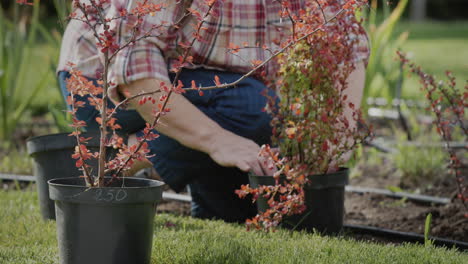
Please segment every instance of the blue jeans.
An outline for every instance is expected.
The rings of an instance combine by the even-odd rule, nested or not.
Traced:
[[[158,139],[148,142],[152,153],[156,154],[150,159],[156,170],[170,187],[176,191],[180,191],[188,184],[192,198],[192,216],[200,218],[216,218],[231,222],[240,222],[255,215],[256,211],[255,205],[248,199],[239,199],[234,191],[242,185],[248,183],[248,175],[236,168],[223,167],[217,164],[206,154],[186,147],[163,134]],[[247,78],[235,87],[204,91],[204,96],[199,96],[198,91],[187,91],[184,95],[187,99],[206,115],[224,128],[238,135],[251,139],[260,145],[270,143],[271,131],[270,123],[271,117],[262,110],[266,104],[266,98],[261,94],[266,88],[263,83],[253,78]],[[236,73],[203,69],[190,70],[184,69],[179,78],[186,86],[194,79],[199,86],[212,86],[216,74],[222,83],[228,83],[236,80],[242,76]],[[131,111],[120,110],[117,117],[125,133],[141,133],[144,123],[138,113]],[[78,112],[78,118],[92,124],[97,114],[92,106],[86,106],[82,113]],[[63,94],[67,94],[65,82],[68,73],[60,72],[59,76]],[[269,91],[270,96],[274,96],[273,92]]]
[[[133,134],[145,128],[146,123],[144,119],[134,110],[122,110],[118,109],[115,115],[117,122],[122,128],[119,132],[126,134]],[[87,125],[85,129],[89,132],[94,132],[99,133],[99,125],[95,119],[99,116],[99,112],[92,106],[88,103],[87,97],[83,97],[76,95],[77,100],[86,102],[85,107],[77,109],[76,117],[80,120],[85,121]],[[69,72],[62,71],[58,73],[58,77],[62,95],[66,103],[66,99],[69,95],[66,85],[66,81],[70,76]],[[109,107],[116,107],[109,99],[108,101]],[[89,79],[93,81],[94,85],[98,85],[96,81],[97,80]]]

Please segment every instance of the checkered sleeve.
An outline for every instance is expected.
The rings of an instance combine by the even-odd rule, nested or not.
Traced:
[[[141,42],[136,45],[124,49],[117,54],[109,68],[108,79],[113,84],[109,92],[110,98],[115,101],[118,101],[119,95],[118,97],[116,86],[123,84],[128,84],[134,81],[147,78],[153,78],[169,83],[167,65],[159,47],[157,47],[154,43],[145,41],[144,43]]]
[[[180,15],[181,10],[180,5],[174,1],[174,4],[165,4],[163,10],[147,16],[145,16],[140,28],[140,35],[135,36],[138,38],[148,33],[149,37],[142,38],[121,50],[115,56],[109,66],[108,79],[112,84],[109,91],[109,97],[114,101],[118,101],[119,96],[116,87],[122,84],[128,84],[134,81],[147,78],[154,78],[168,83],[169,81],[166,59],[163,55],[164,50],[168,49],[168,45],[175,36],[174,32],[169,31],[167,25],[171,23]],[[111,29],[117,33],[116,38],[120,47],[125,46],[134,35],[134,28],[137,18],[129,16],[125,21],[116,21],[111,24]],[[118,13],[124,8],[130,11],[135,7],[139,1],[135,0],[113,0],[113,4],[109,12],[110,17],[118,16]],[[165,2],[160,0],[151,0],[152,3]]]

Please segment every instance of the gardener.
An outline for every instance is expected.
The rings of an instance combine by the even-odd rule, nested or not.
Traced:
[[[154,156],[150,159],[157,172],[172,189],[179,192],[188,184],[192,199],[192,216],[202,218],[219,218],[228,221],[242,221],[256,214],[256,209],[250,201],[237,198],[233,191],[249,181],[246,172],[252,171],[256,174],[272,175],[272,173],[258,157],[259,145],[270,143],[271,129],[269,124],[271,117],[263,111],[267,99],[261,94],[267,88],[262,79],[250,76],[234,87],[205,91],[202,97],[196,90],[182,94],[172,94],[169,103],[170,112],[162,118],[157,128],[161,136],[148,144]],[[179,78],[187,88],[194,79],[197,85],[212,86],[217,75],[221,83],[233,82],[252,69],[251,59],[264,60],[270,56],[269,52],[254,45],[275,47],[274,43],[290,34],[291,23],[280,21],[278,14],[281,9],[279,1],[256,1],[226,0],[215,4],[213,10],[218,16],[209,16],[201,33],[203,41],[197,41],[191,51],[193,63],[183,69]],[[128,97],[144,92],[159,90],[161,81],[169,85],[176,75],[170,71],[179,55],[178,43],[192,41],[193,25],[198,22],[194,16],[187,16],[178,29],[158,31],[158,36],[144,39],[118,53],[110,67],[109,79],[117,85],[109,92],[114,103],[124,95]],[[80,21],[72,20],[67,27],[63,40],[60,61],[58,69],[63,93],[67,96],[66,83],[69,69],[68,62],[72,62],[87,77],[96,80],[103,68],[95,43],[93,32]],[[207,11],[206,1],[200,0],[186,1],[163,1],[168,4],[162,12],[145,18],[142,31],[154,25],[160,25],[162,21],[174,22],[180,19],[189,7],[202,13]],[[132,135],[139,134],[146,123],[153,120],[152,112],[155,106],[150,103],[139,105],[134,103],[135,111],[118,111],[117,119],[124,132]],[[350,86],[348,90],[355,105],[360,104],[364,77],[363,59],[368,56],[364,40],[361,47],[356,47],[356,70],[350,77]],[[98,114],[91,105],[78,111],[78,118],[86,121],[89,129],[97,129],[95,119]],[[117,16],[121,6],[131,10],[138,1],[124,0],[113,0],[107,17]],[[131,23],[115,26],[119,43],[125,43],[125,38],[130,36],[132,31]],[[234,55],[228,52],[229,43],[241,45],[246,41],[252,48],[241,49]],[[268,77],[273,73],[274,65],[270,64],[264,69]],[[293,13],[299,8],[299,4],[292,4]],[[275,94],[269,90],[270,97]]]

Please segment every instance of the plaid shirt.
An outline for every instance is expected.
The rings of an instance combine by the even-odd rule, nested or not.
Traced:
[[[279,48],[275,43],[291,34],[291,22],[286,19],[280,20],[279,13],[282,8],[278,0],[225,0],[216,2],[213,10],[218,16],[209,16],[207,22],[203,25],[207,28],[201,32],[203,41],[196,41],[191,51],[193,58],[193,64],[187,67],[195,68],[202,67],[244,73],[252,69],[252,60],[264,60],[269,57],[271,53],[261,48],[264,44],[274,50]],[[116,85],[129,83],[133,81],[145,78],[155,78],[169,83],[168,70],[181,54],[181,50],[178,43],[189,41],[193,39],[193,24],[197,22],[195,16],[189,16],[177,30],[173,28],[157,32],[158,36],[144,39],[139,41],[134,45],[119,52],[111,64],[108,79]],[[66,71],[70,70],[67,64],[71,62],[88,77],[96,78],[103,69],[102,59],[99,54],[93,32],[85,23],[73,19],[67,26],[63,40],[58,71]],[[142,28],[142,32],[164,21],[171,23],[179,20],[189,7],[203,14],[208,10],[204,0],[152,0],[156,2],[166,2],[164,10],[152,16],[145,17]],[[367,60],[369,53],[366,33],[356,21],[356,26],[361,28],[358,45],[354,47],[355,60]],[[123,7],[129,10],[135,6],[138,0],[111,0],[110,6],[106,9],[107,17],[119,16],[118,10]],[[117,41],[122,45],[131,36],[132,28],[131,20],[120,24],[116,20],[112,26],[117,32]],[[306,0],[291,0],[291,9],[293,13],[303,7]],[[250,48],[240,49],[238,53],[232,54],[228,51],[230,42],[242,47],[247,43]],[[268,63],[265,70],[268,76],[276,68],[274,61]],[[114,100],[118,98],[115,86],[110,89],[110,97]],[[329,18],[336,13],[329,9],[324,11]]]

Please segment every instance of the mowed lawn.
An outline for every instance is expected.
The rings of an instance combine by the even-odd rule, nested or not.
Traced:
[[[205,221],[168,215],[157,215],[154,224],[152,263],[306,263],[426,263],[468,263],[468,254],[442,248],[426,247],[422,245],[407,244],[402,246],[384,245],[354,241],[347,238],[322,237],[317,235],[298,232],[278,231],[273,233],[253,232],[246,232],[244,225],[228,224],[218,221]],[[58,263],[58,251],[55,231],[57,225],[52,221],[45,222],[40,217],[36,192],[30,190],[26,191],[0,191],[0,250],[0,264],[41,264]]]

